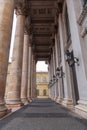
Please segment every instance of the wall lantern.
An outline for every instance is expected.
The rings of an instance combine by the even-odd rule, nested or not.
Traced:
[[[54,84],[56,80],[56,76],[54,75],[53,75],[53,82]]]
[[[67,50],[65,54],[65,58],[69,65],[70,66],[71,66],[76,63],[77,63],[78,67],[79,65],[79,59],[77,57],[73,57],[73,53],[68,50]]]
[[[52,82],[54,81],[50,80],[49,82],[49,86],[48,84],[49,88],[52,87]]]
[[[60,69],[61,68],[57,67],[56,72],[56,78],[58,76],[59,78],[60,73]]]

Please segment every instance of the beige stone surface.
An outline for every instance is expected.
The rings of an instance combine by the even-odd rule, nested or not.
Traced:
[[[10,1],[11,0],[5,0],[7,1],[0,0],[0,117],[7,113],[7,108],[5,106],[4,99],[5,89],[6,83],[7,69],[8,65],[9,51],[10,47],[11,35],[12,28],[13,18],[14,4],[14,0]]]
[[[22,70],[22,74],[21,87],[21,100],[24,104],[28,102],[27,96],[28,84],[28,60],[29,46],[29,38],[28,34],[25,33],[24,38],[24,42],[23,55],[23,61]]]
[[[37,91],[38,94],[38,90],[39,91],[39,95],[37,95],[37,98],[48,98],[48,72],[36,72],[36,81],[37,89],[36,87]],[[44,95],[44,89],[46,91],[46,95]]]
[[[31,56],[32,51],[31,46],[30,36],[29,38],[29,55],[28,59],[29,57],[28,62],[28,86],[27,95],[29,101],[31,97],[31,61],[32,55]]]

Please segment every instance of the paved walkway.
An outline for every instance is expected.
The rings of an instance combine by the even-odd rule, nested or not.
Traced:
[[[55,103],[49,99],[38,99],[28,105],[25,106],[21,109],[15,112],[9,116],[4,119],[0,121],[0,130],[87,130],[87,120],[80,118],[74,113],[66,109],[60,105]]]

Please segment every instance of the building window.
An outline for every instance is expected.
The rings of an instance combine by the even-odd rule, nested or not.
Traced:
[[[39,96],[39,90],[37,90],[37,96]]]
[[[40,77],[36,77],[36,82],[39,83],[40,81]]]
[[[47,78],[44,76],[42,79],[43,82],[47,82]]]
[[[68,15],[67,8],[66,6],[65,15],[65,23],[66,29],[67,41],[68,45],[70,42],[69,42],[71,38],[70,25]]]
[[[43,92],[43,96],[44,96],[48,95],[46,94],[46,90],[44,88]]]

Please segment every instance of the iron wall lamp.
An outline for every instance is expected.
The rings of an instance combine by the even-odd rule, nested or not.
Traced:
[[[65,77],[65,73],[63,71],[63,67],[61,65],[60,70],[60,78],[61,78]]]
[[[56,77],[59,77],[56,79],[61,78],[66,74],[62,71],[62,65],[60,68],[59,66],[56,70]]]
[[[79,59],[77,57],[73,57],[72,51],[71,53],[68,49],[65,54],[65,58],[69,65],[70,66],[71,66],[76,63],[77,63],[78,67],[79,65]]]
[[[53,76],[53,82],[57,81],[56,80],[56,76],[54,74]]]
[[[60,69],[61,68],[57,67],[56,72],[56,78],[58,76],[59,78],[60,73]]]

